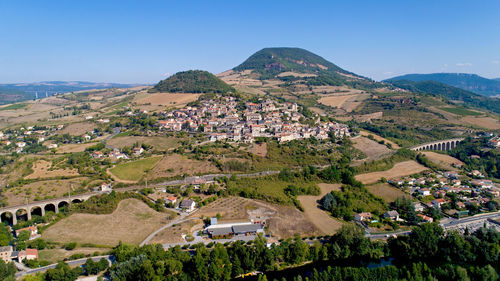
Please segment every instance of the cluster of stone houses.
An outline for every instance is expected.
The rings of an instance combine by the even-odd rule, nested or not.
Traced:
[[[24,127],[17,129],[11,129],[5,132],[0,132],[0,144],[7,147],[11,150],[20,153],[30,144],[44,144],[48,149],[57,148],[57,144],[51,143],[46,142],[48,137],[56,133],[56,131],[64,129],[64,125],[58,125],[56,126],[48,126],[43,129],[36,128],[32,126]],[[34,138],[36,142],[32,142]],[[31,143],[27,140],[30,139]]]
[[[490,196],[496,197],[500,196],[500,190],[491,180],[481,179],[471,179],[461,176],[456,171],[445,171],[447,172],[437,173],[428,172],[420,177],[407,177],[388,181],[397,187],[406,189],[412,194],[417,197],[422,198],[430,196],[435,197],[432,201],[427,203],[427,207],[440,208],[444,205],[452,202],[450,200],[446,194],[452,193],[457,194],[458,201],[455,204],[458,211],[466,211],[468,205],[482,206],[491,201]]]
[[[37,249],[31,249],[29,248],[25,250],[18,251],[14,251],[12,246],[3,246],[5,247],[0,247],[0,257],[3,261],[7,263],[12,261],[16,261],[21,262],[24,260],[29,260],[38,259],[38,253]]]
[[[91,157],[95,159],[97,159],[108,158],[112,160],[129,159],[128,155],[115,148],[113,150],[106,154],[101,151],[96,151],[92,152]],[[134,147],[132,150],[132,154],[135,156],[139,156],[143,154],[145,150],[141,147]]]
[[[282,104],[278,104],[269,99],[264,100],[259,103],[246,102],[243,110],[235,97],[224,97],[221,101],[209,100],[203,101],[197,106],[189,106],[184,108],[162,113],[164,120],[159,120],[158,124],[161,129],[173,131],[201,131],[207,134],[210,141],[234,141],[253,142],[256,137],[268,137],[275,138],[281,142],[313,137],[320,139],[327,139],[331,131],[337,137],[349,136],[349,127],[344,124],[334,122],[318,123],[314,127],[299,122],[305,117],[298,112],[299,106],[295,103],[286,102]]]

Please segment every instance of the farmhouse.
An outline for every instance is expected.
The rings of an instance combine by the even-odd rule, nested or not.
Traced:
[[[398,211],[393,210],[389,211],[383,214],[383,218],[390,218],[391,220],[395,220],[395,221],[399,220],[399,213],[397,212]]]
[[[418,216],[425,222],[433,222],[433,218],[430,217],[422,214],[417,214],[417,216]]]
[[[190,212],[194,210],[196,205],[196,203],[192,200],[183,200],[180,205],[180,208],[187,212]]]
[[[33,249],[27,248],[28,249],[17,252],[17,251],[12,252],[11,257],[11,259],[16,259],[20,262],[22,262],[24,260],[31,260],[38,259],[38,253],[37,249]]]
[[[38,234],[38,230],[36,226],[29,226],[31,227],[27,227],[19,229],[15,231],[16,237],[18,237],[21,232],[24,231],[29,231],[30,235],[30,239],[31,239],[35,238]]]
[[[430,194],[430,190],[427,188],[422,188],[418,190],[418,193],[423,196],[429,196]]]
[[[363,213],[356,214],[354,217],[356,221],[361,222],[370,220],[372,216],[371,213],[367,212],[363,212]]]

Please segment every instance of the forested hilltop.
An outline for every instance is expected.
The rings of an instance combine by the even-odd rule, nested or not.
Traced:
[[[234,92],[234,88],[233,88],[212,74],[206,71],[196,70],[188,70],[190,71],[179,72],[172,76],[166,79],[161,81],[151,89],[151,92],[162,92],[185,93],[221,93]]]

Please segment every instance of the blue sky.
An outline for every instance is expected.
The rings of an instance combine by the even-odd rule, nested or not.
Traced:
[[[475,73],[490,78],[500,77],[500,1],[422,0],[410,1],[241,1],[150,1],[146,0],[98,1],[34,1],[17,0],[13,1],[0,1],[0,83],[58,80],[78,80],[82,81],[152,83],[178,71],[192,69],[202,69],[217,73],[234,67],[261,48],[283,46],[300,47],[311,51],[350,71],[379,80],[406,73],[455,72]]]

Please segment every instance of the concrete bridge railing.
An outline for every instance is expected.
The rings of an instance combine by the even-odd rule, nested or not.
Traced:
[[[464,140],[464,138],[455,138],[453,139],[441,140],[423,144],[410,148],[411,150],[416,151],[430,150],[445,151],[450,150],[456,147],[460,142]]]
[[[0,208],[0,222],[7,220],[11,221],[13,225],[17,224],[18,217],[24,216],[24,213],[20,215],[20,212],[25,212],[27,219],[30,220],[33,214],[36,214],[42,216],[48,211],[52,211],[58,213],[60,208],[66,205],[69,205],[73,203],[78,203],[82,202],[95,195],[100,194],[100,192],[95,192],[95,193],[75,195],[70,197],[58,198],[34,202],[22,205],[13,206],[2,208]],[[7,215],[7,214],[10,214],[10,220]]]

